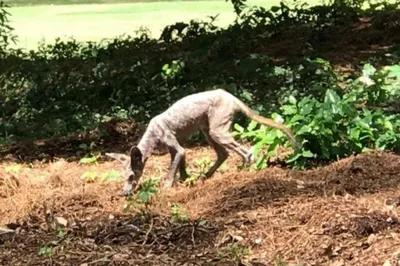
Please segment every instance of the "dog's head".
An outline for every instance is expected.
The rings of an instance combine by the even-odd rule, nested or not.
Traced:
[[[118,153],[106,153],[106,156],[110,157],[120,162],[122,166],[121,171],[125,181],[123,191],[123,196],[129,196],[136,187],[143,172],[144,164],[145,164],[142,152],[135,146],[130,149],[130,157],[124,154]]]

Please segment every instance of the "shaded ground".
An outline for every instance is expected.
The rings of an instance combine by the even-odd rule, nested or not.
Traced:
[[[227,166],[217,173],[214,178],[188,187],[182,184],[168,191],[162,191],[153,199],[146,212],[140,212],[133,208],[124,213],[125,200],[118,196],[122,185],[121,181],[96,181],[91,183],[83,182],[79,176],[88,171],[106,172],[120,167],[117,162],[106,161],[98,165],[81,165],[63,160],[48,164],[36,163],[19,168],[11,163],[3,163],[0,167],[0,226],[16,229],[14,233],[0,234],[0,260],[2,265],[235,265],[234,260],[242,260],[243,265],[285,265],[278,262],[285,261],[293,264],[302,262],[306,265],[382,265],[387,259],[397,259],[395,252],[400,250],[399,194],[400,168],[400,156],[384,153],[371,153],[342,160],[318,169],[303,171],[287,170],[275,167],[255,173],[237,169],[238,157],[230,158]],[[168,166],[169,155],[150,157],[144,177],[162,175]],[[194,172],[197,158],[214,158],[214,154],[207,148],[188,149],[188,164]],[[182,215],[180,221],[174,222],[171,212],[171,204],[178,204]],[[184,213],[190,220],[183,220]],[[246,248],[250,253],[244,256]]]

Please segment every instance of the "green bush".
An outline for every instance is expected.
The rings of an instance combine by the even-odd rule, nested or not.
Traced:
[[[327,89],[323,100],[319,100],[312,96],[306,96],[299,100],[292,96],[288,98],[287,102],[280,107],[281,114],[276,113],[272,114],[275,119],[286,124],[295,132],[296,136],[302,143],[304,149],[295,152],[285,161],[297,167],[303,167],[311,159],[317,158],[328,161],[359,153],[371,149],[400,150],[400,114],[387,114],[383,105],[388,104],[400,96],[400,65],[389,66],[379,72],[367,63],[364,67],[362,76],[355,80],[349,80],[345,92],[341,95],[331,89]],[[259,155],[267,145],[266,151],[261,154],[254,166],[258,169],[265,168],[265,161],[273,156],[279,146],[286,146],[288,142],[283,133],[275,129],[269,129],[263,126],[258,127],[257,122],[251,122],[246,129],[235,123],[234,135],[255,142],[255,154]]]

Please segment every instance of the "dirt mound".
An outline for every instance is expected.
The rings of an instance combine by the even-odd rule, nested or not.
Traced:
[[[260,172],[250,172],[237,168],[239,159],[232,156],[224,167],[211,179],[197,182],[192,188],[182,184],[168,191],[160,191],[145,210],[133,209],[124,212],[126,200],[118,196],[122,186],[122,181],[97,181],[89,183],[80,179],[82,174],[89,171],[100,173],[120,169],[116,161],[107,161],[97,165],[80,165],[62,160],[49,164],[18,165],[9,163],[0,166],[0,225],[16,231],[12,233],[0,233],[0,260],[3,265],[217,265],[235,265],[240,261],[246,265],[278,265],[284,263],[311,265],[381,265],[385,260],[396,257],[393,253],[400,248],[399,196],[400,166],[400,156],[379,151],[348,158],[323,167],[302,171],[272,167]],[[159,176],[166,173],[170,155],[150,157],[144,176]],[[188,149],[187,158],[189,167],[192,172],[199,158],[215,158],[214,153],[208,148]],[[172,206],[178,206],[183,219],[177,221],[172,211]]]

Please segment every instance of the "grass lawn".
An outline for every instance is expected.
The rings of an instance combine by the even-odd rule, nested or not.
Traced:
[[[80,41],[98,41],[105,38],[111,38],[123,34],[132,34],[142,26],[147,27],[151,32],[153,37],[158,37],[165,26],[180,21],[188,21],[191,19],[204,19],[211,15],[213,16],[219,14],[216,24],[224,27],[234,21],[235,16],[231,2],[221,1],[185,1],[106,4],[53,5],[26,6],[18,7],[11,7],[9,10],[12,15],[11,22],[19,39],[18,47],[30,49],[34,49],[39,41],[43,40],[47,43],[53,42],[56,37],[66,37],[71,36]],[[269,7],[280,2],[279,0],[249,0],[247,4]],[[317,0],[313,0],[309,2],[315,3],[320,2]]]

